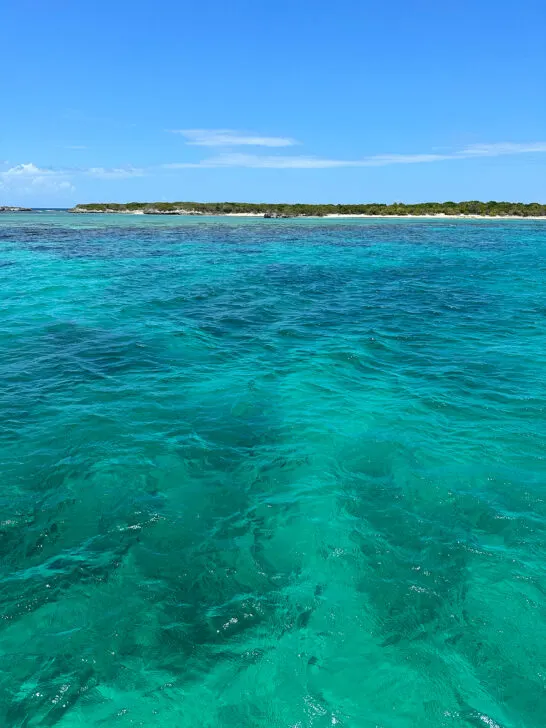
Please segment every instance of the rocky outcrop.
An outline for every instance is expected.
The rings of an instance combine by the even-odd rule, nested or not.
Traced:
[[[73,207],[67,211],[71,213],[86,214],[99,214],[106,213],[127,214],[131,214],[130,211],[124,210],[117,210],[109,208],[101,209],[91,209],[85,208],[78,206]]]
[[[111,214],[148,215],[203,215],[204,213],[200,211],[194,210],[179,209],[165,210],[158,209],[153,207],[135,210],[131,209],[116,209],[107,207],[101,208],[88,208],[77,205],[67,211],[71,213],[86,214]]]
[[[144,214],[157,215],[202,215],[205,214],[199,211],[179,209],[169,210],[160,210],[152,208],[143,210]]]
[[[0,206],[0,213],[5,212],[31,212],[33,208],[29,208],[14,206]]]

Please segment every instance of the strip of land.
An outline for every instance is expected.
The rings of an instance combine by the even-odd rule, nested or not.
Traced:
[[[77,213],[110,213],[157,215],[204,215],[255,216],[271,218],[312,217],[481,217],[508,218],[539,218],[546,217],[546,204],[529,203],[465,201],[467,202],[454,202],[406,204],[402,203],[386,204],[379,203],[361,204],[306,204],[219,202],[160,202],[98,203],[77,204],[70,212]]]

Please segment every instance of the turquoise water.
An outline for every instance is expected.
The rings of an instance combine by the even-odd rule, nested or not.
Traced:
[[[96,726],[325,728],[542,727],[546,722],[546,221],[330,221],[149,218],[36,213],[0,216],[0,462],[1,624],[0,724],[14,728]]]

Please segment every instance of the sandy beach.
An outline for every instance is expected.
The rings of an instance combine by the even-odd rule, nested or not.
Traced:
[[[448,215],[443,213],[414,215],[410,214],[373,214],[354,214],[330,213],[325,215],[297,215],[284,218],[271,218],[276,220],[281,219],[313,219],[317,220],[332,219],[394,219],[439,220],[461,219],[472,220],[546,220],[546,216],[502,215],[493,216],[493,215],[465,214]],[[148,216],[210,217],[260,218],[264,220],[264,212],[257,212],[217,213],[186,210],[163,212],[147,212],[143,210],[112,209],[96,210],[77,209],[77,207],[69,211],[81,214],[114,214]]]

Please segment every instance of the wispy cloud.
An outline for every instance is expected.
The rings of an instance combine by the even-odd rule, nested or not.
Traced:
[[[373,155],[357,159],[341,159],[303,155],[238,153],[226,152],[194,162],[174,162],[146,168],[135,167],[131,165],[116,167],[61,168],[41,167],[32,162],[16,164],[0,161],[0,190],[18,195],[32,194],[39,191],[57,194],[73,192],[78,181],[87,178],[109,181],[125,180],[151,174],[159,174],[182,169],[244,168],[253,169],[320,169],[382,167],[393,165],[403,165],[533,154],[546,154],[546,142],[497,142],[469,145],[457,150],[438,150],[434,153],[388,154]]]
[[[442,153],[390,154],[374,155],[355,160],[345,159],[337,159],[298,155],[263,155],[236,153],[226,153],[194,162],[178,162],[161,165],[165,169],[204,168],[224,168],[228,167],[284,169],[307,169],[363,167],[379,167],[404,164],[419,164],[444,161],[534,153],[546,153],[546,142],[518,143],[507,143],[499,143],[470,145],[460,150]]]
[[[465,157],[480,156],[495,156],[519,154],[532,153],[542,153],[546,152],[546,142],[517,143],[506,142],[502,143],[482,144],[477,144],[467,147],[457,154]]]
[[[228,129],[181,129],[179,130],[171,130],[172,133],[180,134],[185,138],[187,145],[216,147],[229,146],[253,146],[276,147],[287,147],[297,144],[296,140],[287,137],[271,136],[267,136]]]
[[[83,145],[67,145],[66,144],[65,149],[70,150],[86,150],[87,148],[87,146]]]
[[[165,169],[234,167],[247,168],[273,168],[277,169],[298,168],[325,168],[355,166],[362,166],[362,162],[356,161],[327,159],[309,156],[296,155],[292,156],[270,155],[260,155],[236,153],[228,153],[205,159],[195,163],[170,163],[162,165]]]
[[[104,179],[124,179],[134,177],[139,177],[144,176],[145,172],[144,169],[132,167],[109,168],[99,167],[93,167],[82,171],[86,174],[93,177]]]

